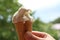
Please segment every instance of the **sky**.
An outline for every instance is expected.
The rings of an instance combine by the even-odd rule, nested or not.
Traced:
[[[60,17],[60,0],[18,0],[19,3],[23,4],[24,7],[28,9],[31,9],[32,11],[36,11],[34,15],[36,19],[37,18],[39,17],[42,21],[47,23],[54,20],[59,17]]]

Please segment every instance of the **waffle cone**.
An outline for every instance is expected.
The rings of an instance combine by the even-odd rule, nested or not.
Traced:
[[[26,21],[25,23],[21,22],[15,23],[15,27],[18,35],[18,40],[25,40],[24,35],[27,31],[32,32],[32,22],[30,21]]]
[[[25,24],[24,24],[26,32],[27,31],[32,32],[32,22],[28,20],[29,21],[25,21]]]
[[[19,23],[15,23],[15,27],[18,35],[18,40],[25,40],[24,37],[25,32],[24,23],[22,22],[17,22]]]

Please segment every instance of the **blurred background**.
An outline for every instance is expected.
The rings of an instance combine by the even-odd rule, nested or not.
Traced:
[[[34,20],[33,27],[34,32],[36,30],[37,31],[46,32],[53,36],[56,40],[60,40],[60,0],[48,0],[50,1],[46,0],[41,0],[43,1],[39,0],[41,1],[38,0],[34,1],[36,0],[31,1],[33,0],[28,1],[30,0],[27,1],[27,0],[24,1],[22,0],[0,0],[0,40],[18,40],[17,34],[14,26],[11,19],[12,19],[12,16],[18,9],[19,8],[24,5],[27,9],[28,8],[32,9],[32,14],[31,14],[34,18],[35,22]]]

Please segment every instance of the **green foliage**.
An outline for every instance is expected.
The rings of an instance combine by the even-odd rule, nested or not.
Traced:
[[[0,0],[0,15],[3,15],[5,17],[7,15],[12,14],[22,5],[20,5],[16,2],[13,1],[15,0]]]
[[[58,18],[51,23],[55,23],[53,24],[57,23],[60,23],[60,17]]]
[[[14,13],[15,13],[18,8],[22,6],[22,5],[17,2],[17,0],[0,0],[0,40],[17,40],[17,36],[15,30],[15,29],[11,21],[11,18]]]
[[[41,21],[40,20],[38,17],[33,24],[33,30],[41,31],[39,30],[43,31],[44,28],[41,27],[44,25],[46,25]]]

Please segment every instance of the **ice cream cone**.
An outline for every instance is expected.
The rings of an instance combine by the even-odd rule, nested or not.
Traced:
[[[19,22],[14,24],[16,29],[16,31],[18,35],[18,40],[25,40],[24,37],[25,32],[24,23],[23,22]]]
[[[26,31],[32,32],[32,21],[28,20],[27,21],[26,20],[24,24],[25,28],[25,32]]]
[[[18,40],[25,40],[24,36],[25,32],[29,31],[32,32],[32,20],[31,22],[30,17],[31,16],[27,15],[28,14],[28,10],[27,10],[23,8],[21,9],[19,9],[16,13],[16,15],[15,13],[12,19],[13,24],[14,23],[18,36]],[[26,13],[27,11],[27,14]],[[25,16],[26,15],[28,16]]]

